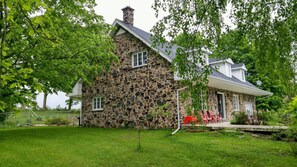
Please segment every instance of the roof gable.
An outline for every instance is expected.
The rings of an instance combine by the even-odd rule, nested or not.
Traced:
[[[170,55],[168,55],[166,50],[169,46],[168,44],[164,46],[162,46],[160,45],[155,48],[156,47],[152,47],[151,35],[148,33],[138,28],[131,25],[129,25],[120,20],[116,19],[113,24],[114,27],[120,27],[124,29],[133,35],[144,43],[158,53],[164,58],[170,62],[174,59],[177,46],[175,45],[172,47]],[[109,33],[110,36],[114,36],[116,32],[115,30],[111,31]]]

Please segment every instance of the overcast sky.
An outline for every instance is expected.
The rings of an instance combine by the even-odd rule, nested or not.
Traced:
[[[151,7],[154,1],[155,0],[96,0],[97,6],[95,9],[97,13],[97,14],[102,15],[107,23],[112,24],[115,19],[116,18],[122,20],[123,16],[122,11],[121,9],[127,6],[129,6],[135,9],[134,14],[134,26],[138,27],[148,32],[149,32],[158,19],[155,17],[155,13],[153,9]],[[47,101],[47,105],[51,108],[55,108],[58,106],[62,107],[62,108],[66,107],[65,100],[69,99],[67,98],[63,92],[59,92],[58,95],[49,95]],[[39,94],[37,98],[37,102],[40,107],[42,107],[43,99],[43,94]],[[80,108],[80,104],[73,107],[76,108]]]

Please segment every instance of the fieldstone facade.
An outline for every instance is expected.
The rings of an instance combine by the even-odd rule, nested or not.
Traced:
[[[177,103],[176,94],[176,90],[182,87],[179,82],[174,80],[173,72],[168,61],[155,52],[149,47],[131,34],[126,32],[114,37],[114,41],[116,45],[116,54],[119,58],[119,62],[113,65],[110,71],[104,73],[96,78],[94,84],[90,86],[83,84],[82,91],[82,124],[85,126],[110,127],[114,128],[119,127],[163,128],[170,128],[177,127],[177,113],[176,109]],[[239,95],[240,106],[240,110],[245,111],[244,101],[248,101],[253,103],[253,107],[256,112],[254,96],[231,92],[214,88],[209,88],[208,93],[208,108],[215,111],[217,110],[217,92],[224,93],[225,101],[225,105],[227,116],[227,120],[231,120],[231,114],[233,110],[232,98],[234,94]],[[141,51],[146,51],[148,54],[147,65],[135,68],[132,67],[132,54]],[[104,106],[102,111],[93,111],[93,97],[102,97],[104,100]],[[182,117],[186,115],[185,108],[181,103],[181,109]]]
[[[118,64],[114,64],[110,71],[105,73],[96,79],[93,86],[83,85],[82,94],[83,98],[82,107],[82,123],[86,126],[113,127],[135,127],[139,126],[144,128],[173,127],[177,127],[176,100],[176,89],[178,89],[178,83],[174,79],[173,72],[170,67],[170,62],[160,56],[138,39],[131,34],[127,32],[114,37],[114,41],[116,44],[116,55],[118,55],[119,60]],[[141,51],[147,51],[148,54],[147,65],[141,67],[135,68],[132,67],[132,54]],[[97,96],[104,97],[104,107],[102,111],[92,111],[92,99]],[[156,115],[156,110],[161,109],[163,110],[163,114]]]
[[[226,120],[231,120],[232,118],[232,112],[234,111],[233,104],[233,95],[238,95],[239,97],[239,107],[240,111],[245,111],[245,102],[249,102],[252,103],[254,113],[256,111],[255,98],[255,96],[233,92],[225,90],[213,88],[209,88],[208,91],[208,109],[210,110],[217,111],[218,109],[218,102],[217,93],[219,92],[223,94],[224,95],[225,103],[226,116]]]

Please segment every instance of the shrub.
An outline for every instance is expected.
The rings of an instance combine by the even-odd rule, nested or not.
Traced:
[[[36,121],[42,121],[42,117],[38,117],[37,116]]]
[[[248,123],[248,115],[244,112],[240,111],[242,112],[234,112],[232,113],[233,119],[231,120],[231,124],[244,124]]]
[[[4,122],[6,118],[8,115],[8,113],[4,112],[0,112],[0,123]]]
[[[59,118],[55,118],[47,119],[45,122],[46,125],[69,125],[70,123],[71,122],[66,119],[58,117]]]

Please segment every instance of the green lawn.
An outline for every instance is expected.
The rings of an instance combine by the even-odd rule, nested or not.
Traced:
[[[291,166],[296,166],[297,160],[290,152],[290,147],[287,143],[265,139],[255,138],[247,134],[214,132],[194,133],[189,133],[182,130],[173,136],[169,135],[173,130],[141,130],[141,150],[137,150],[137,131],[133,129],[112,129],[90,128],[66,127],[40,127],[38,128],[0,129],[0,167],[12,166],[15,167],[27,166],[54,167],[52,166],[80,167],[87,166],[89,167],[108,166],[191,166],[276,166],[284,167]]]

